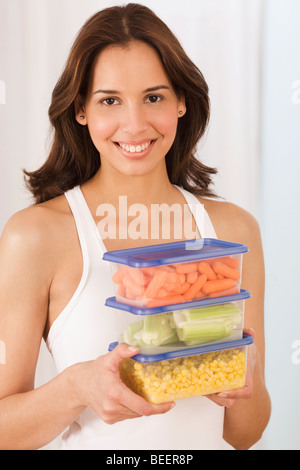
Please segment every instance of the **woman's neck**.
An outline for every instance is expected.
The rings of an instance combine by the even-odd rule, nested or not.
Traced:
[[[108,202],[113,203],[119,199],[119,196],[127,196],[128,204],[141,203],[148,205],[157,203],[168,202],[170,195],[170,191],[175,190],[169,180],[166,168],[162,171],[156,171],[140,176],[131,176],[125,175],[112,171],[108,171],[104,168],[100,168],[97,173],[90,181],[85,184],[86,189],[93,194],[93,198],[99,198]]]

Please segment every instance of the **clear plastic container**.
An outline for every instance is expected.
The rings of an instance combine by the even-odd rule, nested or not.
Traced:
[[[103,259],[111,262],[112,279],[115,287],[117,301],[137,306],[150,308],[167,305],[171,305],[206,298],[214,298],[239,293],[240,289],[242,268],[242,255],[248,251],[248,246],[216,239],[196,239],[183,241],[108,252],[104,253]]]
[[[237,341],[193,348],[185,351],[177,351],[156,355],[144,355],[140,354],[122,361],[120,368],[121,378],[128,387],[151,403],[157,404],[196,396],[213,394],[245,387],[245,383],[247,364],[247,347],[254,342],[253,338],[249,335],[244,334],[242,339]],[[119,343],[111,343],[109,350],[113,349]]]
[[[231,341],[241,339],[243,335],[245,300],[251,297],[249,291],[241,289],[239,294],[211,299],[206,299],[178,304],[172,307],[168,306],[152,308],[141,308],[118,302],[115,297],[108,298],[104,304],[114,308],[116,331],[116,336],[119,342],[125,342],[130,345],[138,347],[142,354],[155,354],[208,344]]]

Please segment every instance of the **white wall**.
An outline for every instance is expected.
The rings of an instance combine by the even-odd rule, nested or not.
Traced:
[[[262,142],[260,179],[258,184],[261,197],[260,220],[262,230],[266,263],[266,311],[267,351],[266,376],[273,407],[271,421],[265,436],[265,443],[268,448],[277,449],[300,449],[300,308],[299,304],[300,266],[300,133],[300,2],[296,0],[268,0],[266,4],[264,26],[264,44],[262,86]]]
[[[184,0],[144,0],[139,2],[151,7],[171,28],[179,38],[187,52],[203,72],[209,84],[212,104],[212,116],[208,135],[199,148],[201,158],[209,165],[218,167],[220,173],[216,178],[216,192],[252,212],[261,222],[266,259],[267,279],[266,312],[267,362],[267,378],[273,402],[273,413],[271,423],[260,446],[270,448],[300,447],[299,420],[299,380],[300,366],[292,363],[292,346],[295,340],[300,339],[299,310],[296,296],[298,275],[299,250],[291,237],[297,238],[299,226],[299,130],[300,104],[292,103],[292,84],[300,79],[299,58],[300,0]],[[0,0],[0,162],[1,174],[0,197],[0,231],[10,215],[28,204],[29,199],[23,187],[21,168],[34,169],[44,161],[49,144],[48,134],[49,128],[47,113],[52,90],[63,66],[70,47],[78,30],[87,18],[100,9],[124,1],[88,0]],[[43,344],[36,377],[36,385],[46,382],[56,372]],[[288,280],[283,280],[281,272],[290,272]],[[282,328],[283,313],[286,320],[287,328]],[[1,94],[5,85],[5,101]],[[47,448],[56,448],[54,443]]]

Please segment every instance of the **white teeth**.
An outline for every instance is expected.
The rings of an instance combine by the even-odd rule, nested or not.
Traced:
[[[145,143],[141,145],[136,146],[125,144],[123,144],[119,143],[120,147],[127,151],[127,152],[134,153],[138,153],[142,151],[143,151],[148,148],[151,142],[152,141]]]

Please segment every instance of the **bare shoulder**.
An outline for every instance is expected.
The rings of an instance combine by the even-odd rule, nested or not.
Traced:
[[[200,200],[204,206],[211,220],[219,239],[250,245],[254,245],[260,242],[261,237],[259,224],[256,218],[248,211],[233,203],[201,198]]]
[[[246,318],[251,327],[258,331],[263,331],[262,325],[257,322],[256,315],[263,319],[263,305],[265,282],[265,273],[263,247],[260,229],[258,222],[254,216],[244,209],[232,203],[201,199],[204,204],[219,239],[245,244],[249,247],[249,251],[243,258],[243,265],[242,288],[250,290],[252,297],[251,301],[248,301],[247,312]]]
[[[41,204],[31,206],[21,210],[10,217],[5,226],[2,233],[0,243],[0,252],[2,256],[4,251],[11,253],[19,254],[26,253],[31,256],[32,262],[36,257],[37,261],[42,254],[43,260],[47,259],[47,253],[51,252],[54,245],[61,237],[65,225],[68,219],[66,216],[70,214],[67,203],[64,200],[64,196],[61,196]]]

